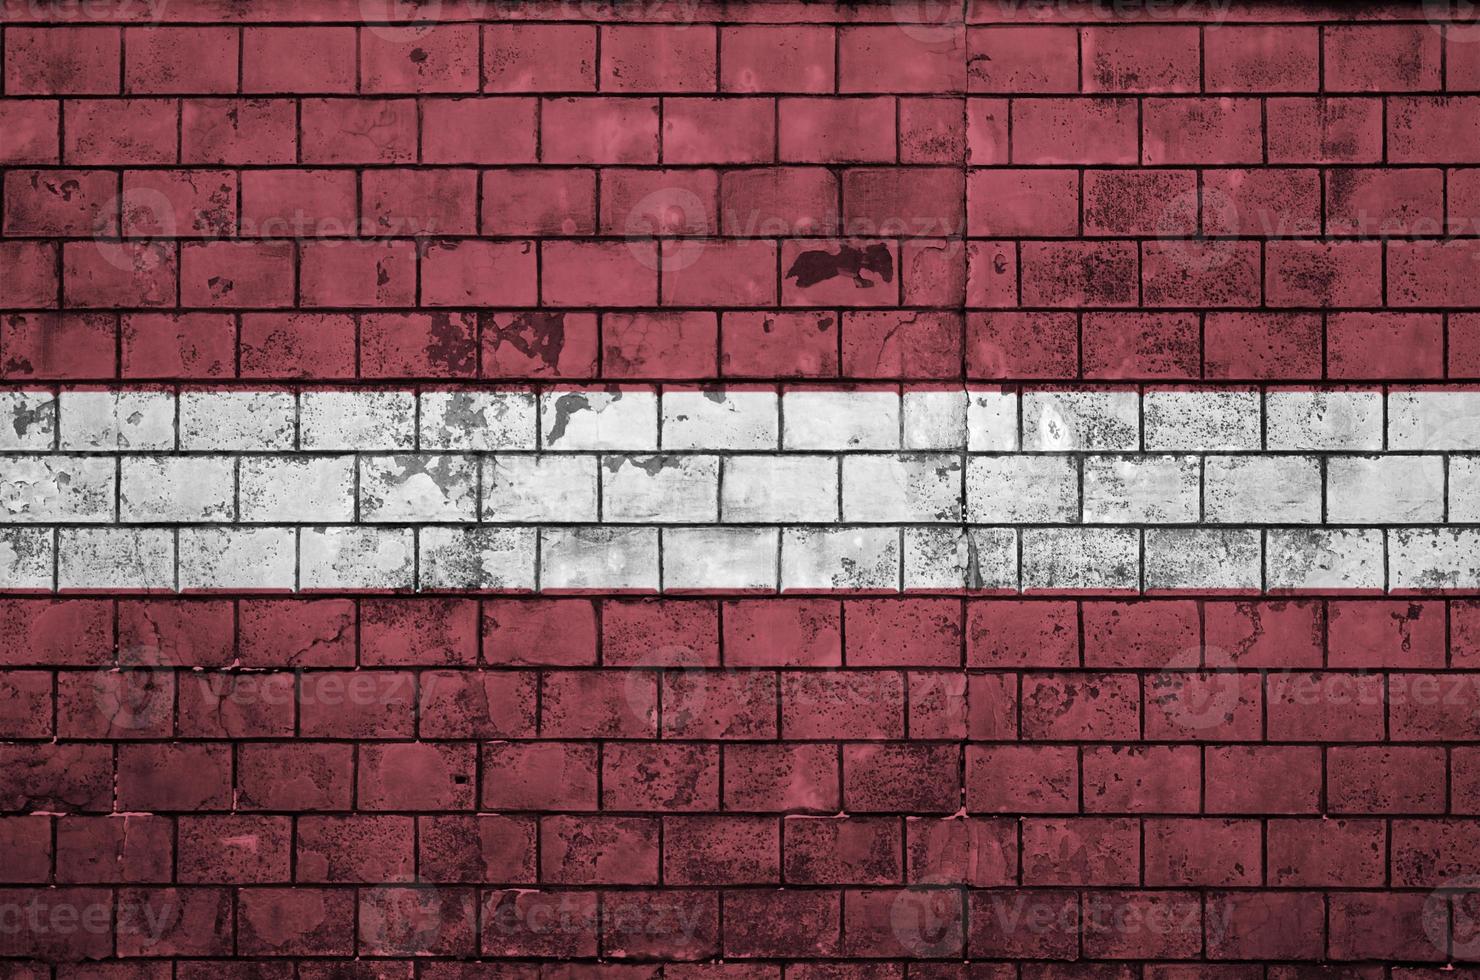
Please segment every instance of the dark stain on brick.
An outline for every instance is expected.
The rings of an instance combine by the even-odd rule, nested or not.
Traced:
[[[808,250],[798,254],[784,278],[795,278],[799,287],[805,288],[841,275],[850,276],[858,288],[870,288],[878,283],[866,277],[864,273],[874,273],[882,282],[892,282],[894,274],[893,258],[886,245],[881,243],[868,246],[863,250],[843,244],[836,253],[820,250]]]

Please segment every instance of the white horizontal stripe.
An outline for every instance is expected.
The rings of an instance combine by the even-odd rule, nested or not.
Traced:
[[[1480,589],[1480,393],[1466,390],[1264,390],[852,389],[785,386],[768,389],[345,390],[8,390],[0,396],[0,540],[0,590],[380,590],[1081,590]]]

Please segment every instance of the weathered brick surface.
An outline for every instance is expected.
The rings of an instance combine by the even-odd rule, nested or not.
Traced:
[[[0,976],[29,980],[472,980],[1255,980],[1476,978],[1480,837],[1480,30],[1464,4],[893,2],[651,0],[635,3],[348,0],[0,0]]]

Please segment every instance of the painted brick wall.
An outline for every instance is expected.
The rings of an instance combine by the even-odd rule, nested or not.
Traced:
[[[1367,5],[1179,0],[838,3],[791,0],[0,0],[0,980],[1478,980],[1480,917],[1480,24],[1445,0]]]

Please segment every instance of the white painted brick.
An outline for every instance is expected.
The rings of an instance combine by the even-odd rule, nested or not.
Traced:
[[[778,585],[779,530],[774,528],[667,528],[662,531],[664,591],[708,590],[775,591]]]
[[[406,528],[360,527],[305,527],[299,533],[299,583],[301,589],[411,589],[414,584],[414,555],[413,532]]]
[[[648,456],[607,455],[602,458],[601,475],[603,520],[611,522],[672,523],[714,523],[718,518],[719,476],[719,456],[661,454]]]
[[[415,433],[415,396],[409,391],[362,391],[311,391],[302,393],[300,404],[300,445],[303,450],[344,451],[405,451],[413,448]]]
[[[1235,456],[1207,456],[1203,472],[1205,519],[1208,523],[1262,524],[1285,523],[1319,523],[1321,515],[1321,482],[1319,461],[1313,457],[1293,456]]]
[[[996,390],[971,390],[969,394],[967,410],[967,448],[974,452],[1015,452],[1019,446],[1019,397],[1015,392]]]
[[[1382,397],[1379,391],[1300,391],[1271,391],[1266,394],[1266,448],[1273,450],[1319,451],[1324,450],[1381,450],[1383,441],[1382,424]]]
[[[540,529],[540,587],[546,590],[613,589],[656,592],[659,588],[659,530],[652,527],[547,528]]]
[[[51,392],[37,391],[0,391],[0,451],[44,451],[52,449],[56,438],[57,402]]]
[[[1350,589],[1379,590],[1384,583],[1383,532],[1373,529],[1271,529],[1266,534],[1266,585],[1267,589],[1338,590]]]
[[[239,465],[239,489],[240,521],[248,523],[330,523],[351,521],[354,517],[355,457],[348,455],[314,456],[306,455],[242,456]]]
[[[1078,472],[1073,457],[1058,455],[1012,455],[1008,456],[975,456],[968,459],[966,477],[967,519],[973,523],[1005,524],[1070,522],[1079,520]]]
[[[784,528],[782,532],[781,555],[781,590],[849,589],[893,592],[899,589],[901,569],[900,531],[896,527],[844,527],[840,528]]]
[[[60,395],[60,450],[156,451],[173,449],[175,445],[175,399],[172,393],[155,391],[63,391]]]
[[[664,449],[709,451],[738,450],[773,450],[779,445],[779,395],[772,391],[706,389],[701,391],[665,391],[662,396],[662,444]]]
[[[789,450],[889,450],[898,448],[900,441],[900,395],[890,391],[851,391],[834,389],[825,391],[805,390],[789,390],[782,396],[783,446]]]
[[[903,448],[907,450],[964,450],[967,444],[967,393],[963,390],[907,390],[903,394],[902,406],[903,418]]]
[[[1398,528],[1389,533],[1389,548],[1390,588],[1397,590],[1457,589],[1473,590],[1480,587],[1480,528]]]
[[[1390,456],[1334,456],[1327,459],[1327,522],[1337,524],[1379,524],[1439,522],[1444,518],[1444,477],[1442,456]]]
[[[1037,451],[1136,451],[1139,447],[1139,413],[1138,394],[1133,391],[1026,391],[1023,395],[1023,445],[1025,449]]]
[[[1016,590],[1018,577],[1017,556],[1017,532],[1011,528],[974,527],[970,528],[951,527],[935,528],[910,527],[905,529],[903,562],[904,590],[958,590],[981,591]]]
[[[205,392],[182,392],[180,396],[180,446],[182,450],[227,451],[282,451],[294,448],[296,408],[294,394],[287,392],[209,391]]]
[[[536,565],[537,529],[530,527],[475,527],[467,528],[427,527],[420,530],[420,589],[532,591],[536,584]]]
[[[1135,456],[1089,456],[1084,459],[1083,478],[1083,522],[1088,523],[1109,523],[1182,524],[1198,522],[1200,482],[1198,457],[1184,455],[1139,455]]]
[[[1160,390],[1145,392],[1143,405],[1145,432],[1145,448],[1149,451],[1258,451],[1261,447],[1261,425],[1262,409],[1259,392],[1211,390],[1185,391]]]
[[[502,455],[483,458],[482,512],[484,520],[500,523],[557,521],[561,522],[596,521],[598,516],[598,457],[593,454],[544,454],[540,455]]]
[[[1093,589],[1122,591],[1139,589],[1139,531],[1128,528],[1097,528],[1078,527],[1074,528],[1022,528],[1022,583],[1024,591]]]
[[[962,473],[961,457],[952,454],[923,453],[900,455],[851,454],[843,458],[843,521],[848,522],[877,523],[918,523],[959,522],[961,517]]]
[[[1480,456],[1456,456],[1449,458],[1449,520],[1453,522],[1480,523]]]
[[[658,398],[654,391],[643,389],[613,389],[609,391],[554,391],[541,394],[540,405],[543,447],[549,451],[608,450],[627,451],[652,451],[658,449]]]
[[[1258,591],[1261,587],[1262,563],[1262,545],[1260,531],[1251,529],[1150,528],[1145,531],[1145,590],[1150,591]]]
[[[469,451],[532,450],[536,448],[538,435],[537,404],[533,392],[511,392],[458,390],[421,393],[420,445],[423,450],[465,450]]]
[[[477,460],[471,456],[448,454],[368,455],[360,459],[360,521],[365,522],[407,523],[475,521],[477,513]]]
[[[120,516],[123,522],[165,522],[198,523],[230,522],[235,514],[235,461],[229,456],[129,456],[121,459]]]
[[[51,528],[33,527],[0,527],[0,591],[50,591],[53,584],[53,532]]]
[[[1389,394],[1389,447],[1393,449],[1419,449],[1432,451],[1455,450],[1480,450],[1480,392],[1472,390],[1460,391],[1425,390],[1421,391],[1394,391]]]
[[[61,528],[58,532],[58,589],[135,591],[172,591],[175,586],[174,566],[175,544],[173,530],[158,528],[97,527],[93,528]]]
[[[90,522],[113,523],[114,513],[115,461],[113,457],[93,457],[64,455],[0,457],[0,523]]]
[[[788,523],[829,523],[839,519],[839,465],[836,457],[825,455],[788,454],[726,457],[723,461],[723,476],[721,514],[726,522]]]
[[[295,584],[296,532],[290,527],[219,527],[215,528],[182,528],[179,539],[179,574],[181,590],[250,590],[281,591],[292,590]]]

